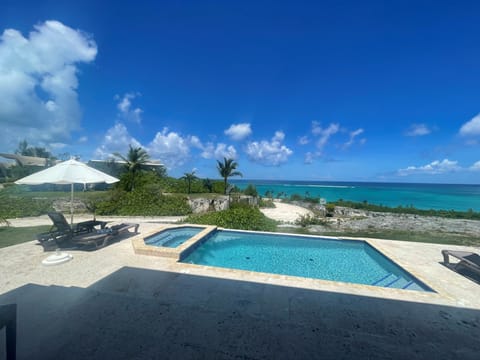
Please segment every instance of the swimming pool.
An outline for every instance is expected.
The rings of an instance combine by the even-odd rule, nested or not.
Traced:
[[[172,228],[164,230],[152,235],[145,238],[144,241],[146,245],[156,246],[163,247],[175,248],[182,244],[189,239],[194,236],[198,234],[206,228],[200,227],[179,227],[177,228]]]
[[[186,263],[286,275],[345,282],[401,289],[433,292],[431,289],[385,256],[365,241],[355,240],[340,240],[327,238],[298,236],[281,234],[271,234],[225,230],[216,230],[204,239],[202,244],[180,261]]]

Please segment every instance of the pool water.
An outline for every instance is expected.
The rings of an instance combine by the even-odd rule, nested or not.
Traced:
[[[164,247],[175,248],[182,244],[189,239],[204,230],[206,228],[200,227],[181,227],[177,228],[167,229],[150,236],[144,238],[145,244],[155,246]]]
[[[316,237],[308,237],[274,234],[267,234],[235,231],[217,230],[210,235],[197,249],[180,261],[187,263],[261,272],[362,284],[403,289],[423,291],[433,291],[428,287],[386,257],[366,242],[353,240],[339,240]]]

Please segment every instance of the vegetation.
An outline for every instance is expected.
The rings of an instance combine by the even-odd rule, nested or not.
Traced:
[[[31,216],[38,216],[46,213],[49,211],[53,210],[52,203],[54,201],[43,198],[38,198],[15,195],[15,192],[10,192],[6,190],[0,191],[0,203],[2,204],[0,207],[0,218],[3,219]]]
[[[159,188],[155,186],[144,186],[131,192],[120,189],[116,189],[110,192],[108,198],[103,201],[96,202],[96,212],[98,215],[149,216],[167,216],[186,215],[191,213],[191,209],[187,202],[185,197],[180,195],[164,195]]]
[[[135,148],[129,145],[129,149],[127,155],[123,156],[118,153],[114,153],[115,156],[121,159],[126,162],[125,167],[127,171],[126,175],[122,180],[126,191],[133,191],[135,187],[135,179],[139,171],[143,169],[145,165],[148,161],[150,157],[146,151],[140,147]]]
[[[202,181],[202,183],[204,188],[208,190],[209,193],[212,193],[213,189],[213,185],[212,181],[208,178],[207,178]]]
[[[3,182],[13,181],[18,179],[29,175],[42,169],[42,166],[37,166],[23,165],[19,163],[7,168],[0,166],[0,180]],[[43,158],[45,159],[44,166],[46,167],[52,165],[57,158],[50,152],[43,147],[34,147],[30,146],[26,140],[22,140],[19,144],[16,150],[15,149],[15,154],[26,156]]]
[[[17,154],[25,156],[38,157],[53,160],[57,158],[53,156],[51,152],[42,147],[33,147],[29,146],[26,140],[24,140],[19,143],[18,147],[15,151],[15,154]]]
[[[190,215],[186,220],[187,223],[211,225],[228,228],[237,229],[263,231],[276,231],[276,222],[266,217],[258,208],[242,204],[232,204],[232,206],[227,210],[202,214]]]
[[[260,198],[259,203],[259,207],[262,208],[274,208],[276,207],[275,204],[272,199],[264,198]]]
[[[188,189],[187,194],[190,194],[191,192],[191,183],[199,178],[195,175],[195,171],[190,172],[192,173],[184,173],[184,175],[181,179],[185,180],[186,184],[187,182]]]
[[[18,244],[34,240],[36,235],[37,234],[48,231],[51,227],[48,225],[42,225],[44,226],[24,227],[0,227],[0,248]]]
[[[223,164],[222,162],[217,160],[217,168],[221,177],[224,179],[224,194],[228,194],[227,193],[228,178],[234,176],[243,176],[241,172],[237,171],[236,168],[238,167],[238,163],[231,159],[224,158]]]
[[[319,217],[320,216],[314,215],[306,214],[304,215],[300,215],[300,216],[295,222],[295,224],[304,227],[311,225],[324,225],[328,224],[326,220]]]
[[[474,212],[471,208],[467,211],[443,210],[433,210],[435,209],[426,210],[418,209],[412,206],[406,207],[401,206],[395,207],[386,207],[388,206],[370,204],[366,201],[360,202],[345,201],[341,199],[332,203],[338,206],[351,208],[379,212],[410,214],[425,216],[431,216],[447,218],[463,219],[480,220],[480,212]]]
[[[442,244],[446,244],[468,246],[477,246],[480,244],[478,238],[461,234],[457,234],[438,232],[428,232],[401,230],[389,229],[376,229],[349,231],[329,231],[329,230],[318,232],[306,227],[283,227],[281,232],[310,235],[342,237],[368,238],[385,239],[404,241]]]
[[[419,231],[397,230],[393,229],[389,230],[381,229],[369,229],[371,230],[344,231],[340,233],[336,232],[322,232],[322,235],[329,236],[359,237],[368,238],[373,238],[417,242],[460,245],[471,246],[477,246],[480,244],[478,238],[473,237],[460,234],[456,234],[439,232],[423,232]]]
[[[325,206],[326,215],[327,217],[331,217],[334,216],[335,210],[335,204],[331,203],[327,203]]]
[[[258,195],[258,194],[257,190],[255,186],[251,184],[248,184],[248,185],[243,191],[244,194],[250,196],[257,197]]]

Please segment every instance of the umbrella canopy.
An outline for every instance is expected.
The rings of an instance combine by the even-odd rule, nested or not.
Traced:
[[[81,162],[72,159],[60,163],[56,165],[15,181],[16,184],[37,185],[49,183],[52,184],[71,184],[71,222],[73,225],[73,196],[74,184],[104,183],[111,184],[119,181],[120,180],[91,167]]]

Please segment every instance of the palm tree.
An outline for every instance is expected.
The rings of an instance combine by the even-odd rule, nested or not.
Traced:
[[[126,162],[125,166],[131,178],[130,186],[129,187],[129,191],[134,191],[135,178],[137,174],[148,161],[150,157],[146,151],[140,147],[133,148],[132,145],[129,145],[129,151],[125,157],[118,153],[113,153],[113,155],[121,159]]]
[[[228,159],[224,157],[224,159],[223,164],[221,161],[217,160],[217,168],[221,176],[223,177],[224,181],[224,194],[227,194],[227,181],[229,177],[234,176],[243,176],[241,172],[235,170],[237,169],[238,163],[234,161],[235,160],[230,158]]]
[[[205,188],[210,192],[208,193],[212,193],[213,188],[213,184],[211,180],[208,178],[207,178],[203,180],[203,184],[204,188]]]
[[[195,180],[199,178],[195,175],[195,171],[194,170],[190,173],[184,173],[184,176],[180,179],[184,179],[187,182],[188,186],[188,194],[190,194],[191,190],[191,183]]]

